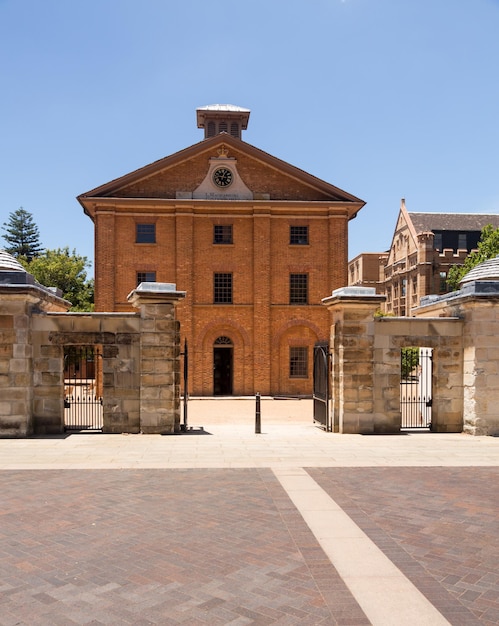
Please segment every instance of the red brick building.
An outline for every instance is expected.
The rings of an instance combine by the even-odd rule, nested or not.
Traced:
[[[216,105],[197,109],[197,125],[205,130],[205,140],[77,197],[95,226],[96,311],[128,311],[127,294],[141,282],[171,282],[188,295],[178,308],[182,336],[189,340],[190,392],[196,395],[251,395],[257,392],[275,395],[309,395],[312,391],[312,360],[314,343],[329,338],[329,313],[320,301],[334,289],[347,285],[348,224],[365,202],[241,140],[241,132],[248,126],[249,110],[227,105]]]

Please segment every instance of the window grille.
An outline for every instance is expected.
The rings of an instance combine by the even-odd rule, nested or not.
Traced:
[[[290,347],[289,374],[290,378],[308,378],[308,347]]]
[[[214,304],[228,304],[232,303],[232,273],[214,273]]]
[[[290,245],[308,245],[309,241],[309,235],[308,226],[290,226]]]
[[[290,292],[289,297],[290,304],[308,304],[308,274],[290,274]]]
[[[207,137],[211,137],[215,136],[216,132],[216,127],[214,122],[213,121],[209,121],[207,125]]]
[[[232,225],[214,225],[213,244],[233,244],[233,232]]]
[[[240,125],[236,122],[232,122],[231,124],[230,131],[231,136],[238,138],[240,137],[239,126]]]
[[[225,336],[220,336],[215,340],[214,345],[217,346],[229,346],[227,347],[233,346],[233,342],[232,341],[229,337]]]
[[[156,272],[137,272],[137,285],[144,282],[156,282]]]
[[[136,243],[156,243],[156,235],[155,224],[136,224]]]
[[[221,121],[219,124],[219,133],[226,132],[228,131],[228,126],[226,121]]]

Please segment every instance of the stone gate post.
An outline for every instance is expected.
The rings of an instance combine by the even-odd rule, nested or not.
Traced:
[[[53,414],[59,409],[50,392],[45,394],[46,388],[59,374],[52,370],[53,361],[45,354],[40,360],[45,367],[34,367],[34,351],[33,318],[35,314],[67,311],[71,304],[62,299],[55,290],[51,290],[38,284],[31,274],[27,273],[21,265],[6,253],[0,250],[0,437],[25,437],[33,434],[34,425],[33,412],[40,410]]]
[[[180,431],[180,326],[175,315],[175,305],[187,294],[176,290],[176,285],[168,283],[142,283],[128,295],[128,301],[139,310],[141,319],[140,346],[140,428],[143,433],[169,434]]]
[[[374,346],[374,314],[387,297],[375,293],[375,288],[357,287],[346,287],[333,291],[331,296],[321,300],[332,314],[330,347],[332,354],[332,402],[333,430],[342,433],[375,433],[374,370],[373,356]]]

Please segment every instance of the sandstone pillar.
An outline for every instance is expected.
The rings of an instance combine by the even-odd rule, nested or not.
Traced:
[[[35,313],[56,312],[66,311],[71,306],[54,292],[37,284],[31,275],[23,271],[21,266],[14,271],[0,271],[0,437],[24,437],[32,434],[34,427],[34,416],[39,409],[53,414],[59,411],[50,393],[43,393],[55,378],[61,381],[61,372],[53,372],[49,365],[44,371],[34,370],[32,319]]]
[[[140,428],[143,433],[169,434],[180,431],[180,323],[176,320],[175,307],[179,300],[185,297],[186,293],[176,291],[176,284],[160,283],[141,283],[128,297],[128,301],[139,310],[141,319],[140,348],[140,369],[141,373],[140,388]]]
[[[354,287],[347,287],[333,291],[333,295],[322,300],[332,314],[331,338],[332,364],[332,404],[333,430],[342,433],[376,433],[375,423],[374,372],[373,356],[374,346],[374,314],[385,300],[385,296],[376,294],[374,288]]]
[[[464,364],[463,385],[464,389],[463,408],[463,431],[473,435],[499,435],[499,415],[497,410],[499,399],[499,375],[498,371],[499,349],[499,298],[492,295],[487,297],[476,298],[463,302],[462,308],[465,324],[463,337],[464,341]]]

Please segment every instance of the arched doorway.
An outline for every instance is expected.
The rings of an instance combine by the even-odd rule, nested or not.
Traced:
[[[213,350],[213,391],[214,395],[232,395],[233,389],[233,344],[231,339],[225,336],[220,336],[215,340]]]

